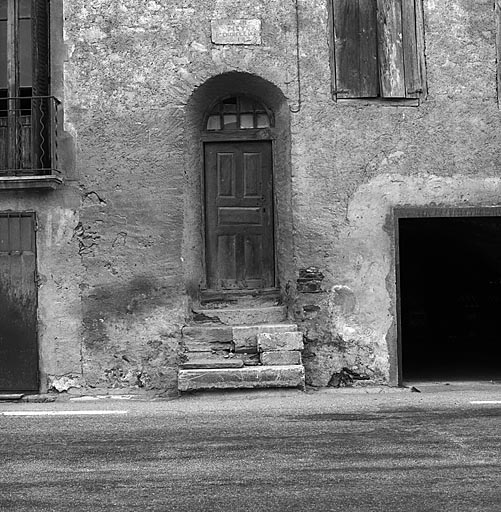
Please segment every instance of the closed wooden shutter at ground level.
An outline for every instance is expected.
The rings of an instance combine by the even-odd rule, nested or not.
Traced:
[[[38,379],[37,316],[36,258],[35,245],[35,219],[33,213],[22,213],[9,212],[0,214],[0,392],[38,391]]]

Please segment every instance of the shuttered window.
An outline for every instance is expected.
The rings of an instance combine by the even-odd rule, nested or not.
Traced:
[[[49,5],[48,0],[0,0],[0,175],[21,174],[48,174],[51,165],[50,128],[54,101],[49,97]]]
[[[425,83],[422,32],[422,9],[421,0],[332,0],[332,6],[335,83],[335,94],[338,99],[349,98],[414,99],[422,97]]]

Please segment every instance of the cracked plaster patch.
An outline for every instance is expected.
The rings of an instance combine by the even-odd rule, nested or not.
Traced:
[[[345,281],[353,292],[355,310],[331,307],[337,331],[352,342],[373,347],[374,353],[373,367],[386,375],[388,367],[387,335],[391,330],[396,315],[394,303],[397,290],[388,288],[388,282],[396,282],[393,277],[387,281],[394,268],[394,247],[386,224],[393,207],[400,206],[425,207],[433,206],[454,207],[464,207],[498,205],[501,186],[501,178],[486,178],[458,175],[451,177],[420,173],[413,176],[394,174],[383,174],[360,186],[349,203],[347,218],[348,222],[341,234],[339,244],[347,255],[347,266],[343,270]]]

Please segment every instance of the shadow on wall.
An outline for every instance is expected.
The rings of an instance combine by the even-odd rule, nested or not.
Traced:
[[[152,312],[161,306],[170,306],[170,288],[162,284],[156,279],[145,276],[137,276],[127,284],[110,284],[91,287],[83,284],[84,288],[83,292],[84,296],[83,300],[84,314],[85,344],[89,349],[96,348],[101,348],[106,345],[109,340],[107,332],[107,323],[111,320],[119,318],[126,321],[128,316],[143,315]]]

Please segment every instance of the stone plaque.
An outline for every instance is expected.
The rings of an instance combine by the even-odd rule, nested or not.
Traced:
[[[217,44],[242,45],[261,45],[261,20],[257,19],[216,19],[211,21],[211,31],[212,43]]]

